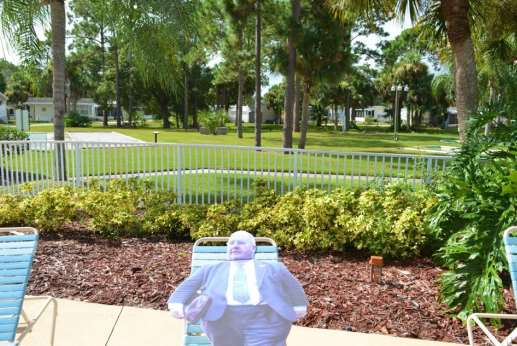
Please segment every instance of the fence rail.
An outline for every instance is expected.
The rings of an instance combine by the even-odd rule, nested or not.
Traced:
[[[248,201],[254,197],[256,182],[260,179],[271,189],[283,194],[298,187],[312,187],[329,190],[340,187],[353,188],[370,184],[403,181],[414,186],[431,182],[435,174],[444,171],[448,162],[451,158],[447,156],[421,156],[415,155],[325,151],[276,148],[265,148],[223,145],[187,144],[121,143],[42,141],[0,142],[0,190],[11,193],[36,192],[56,185],[69,184],[88,188],[96,179],[105,184],[111,179],[128,179],[135,177],[150,180],[151,188],[157,191],[172,191],[176,193],[178,203],[217,203],[232,199]]]

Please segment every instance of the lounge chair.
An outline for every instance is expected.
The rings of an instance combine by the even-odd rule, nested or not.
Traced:
[[[42,296],[32,297],[25,297],[25,293],[31,271],[33,258],[37,247],[38,239],[38,233],[34,228],[21,227],[17,228],[0,228],[0,345],[17,345],[32,329],[50,303],[54,304],[52,329],[51,333],[50,344],[54,344],[55,321],[57,313],[57,307],[56,300],[51,297]],[[23,300],[41,300],[43,301],[40,309],[35,318],[31,318],[22,310]],[[24,321],[20,322],[20,315]],[[16,333],[20,333],[17,338]]]
[[[467,327],[469,342],[470,346],[475,346],[472,329],[474,325],[477,325],[485,334],[493,345],[498,346],[509,346],[513,345],[512,341],[517,338],[517,328],[512,331],[504,340],[499,341],[480,319],[482,318],[493,319],[506,319],[517,320],[517,314],[480,313],[474,313],[468,317],[467,323]],[[517,226],[513,226],[505,230],[503,237],[504,244],[510,272],[512,285],[513,289],[514,301],[517,302],[517,236],[512,236],[512,232],[517,232]]]
[[[193,273],[202,266],[228,260],[226,251],[227,251],[226,243],[229,237],[206,237],[197,240],[194,244],[192,252],[192,264],[191,273]],[[183,346],[207,346],[211,344],[207,336],[203,332],[198,322],[194,323],[186,322],[185,327],[185,335],[183,341]],[[278,249],[276,243],[270,238],[257,237],[255,239],[257,244],[261,244],[266,243],[271,245],[257,245],[255,259],[263,261],[278,261]],[[224,246],[204,245],[200,244],[212,244],[217,242],[224,243]]]

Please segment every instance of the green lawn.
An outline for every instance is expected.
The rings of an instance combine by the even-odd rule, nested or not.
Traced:
[[[361,131],[354,130],[344,134],[332,130],[310,129],[308,149],[323,150],[328,153],[299,153],[287,155],[278,150],[249,150],[244,146],[254,146],[253,126],[246,125],[243,139],[238,139],[234,133],[223,136],[203,135],[190,131],[160,129],[159,143],[239,145],[244,147],[234,148],[200,145],[188,146],[141,144],[126,147],[90,145],[79,150],[66,150],[66,171],[71,183],[85,182],[94,177],[105,179],[134,176],[139,176],[150,180],[154,189],[180,191],[186,200],[212,202],[216,199],[235,197],[246,199],[253,198],[255,181],[260,176],[281,194],[297,186],[318,187],[331,190],[337,187],[351,187],[368,184],[379,180],[383,181],[401,178],[413,185],[420,184],[421,180],[443,170],[445,164],[442,160],[428,159],[424,157],[404,157],[391,155],[403,153],[429,155],[429,153],[399,149],[403,147],[430,145],[449,145],[457,136],[450,131],[430,130],[417,133],[402,133],[400,142],[395,142],[387,128],[376,127]],[[18,153],[0,153],[0,158],[3,163],[0,171],[9,172],[9,180],[19,183],[29,180],[40,180],[35,183],[37,191],[55,183],[47,179],[57,175],[53,172],[54,151],[32,148]],[[127,129],[103,128],[97,125],[91,128],[72,128],[65,131],[117,131],[142,140],[151,141],[159,123],[153,122],[149,128]],[[263,147],[282,147],[281,130],[279,126],[266,125],[263,135]],[[48,132],[53,130],[50,124],[32,124],[31,132]],[[376,151],[388,155],[374,155]]]
[[[326,129],[319,129],[315,127],[309,129],[306,150],[322,150],[356,152],[374,152],[420,154],[429,154],[422,151],[407,149],[441,145],[452,146],[458,138],[457,131],[453,129],[442,130],[438,129],[430,129],[413,133],[405,132],[399,133],[399,141],[393,140],[393,133],[386,127],[376,127],[370,126],[360,130],[351,130],[344,134],[340,131],[335,131],[330,128]],[[111,126],[105,129],[101,123],[95,123],[89,128],[65,128],[66,132],[90,132],[115,131],[151,143],[154,139],[153,131],[159,131],[159,143],[183,143],[216,144],[254,146],[254,131],[253,124],[246,124],[244,130],[244,138],[240,139],[236,136],[234,128],[230,128],[230,132],[226,135],[219,136],[209,135],[202,135],[192,130],[164,129],[160,128],[161,123],[157,121],[148,121],[146,128],[131,129],[127,128],[118,129]],[[264,125],[262,140],[264,147],[282,147],[282,130],[280,125]],[[31,132],[53,132],[52,124],[39,123],[32,123]],[[298,143],[299,133],[294,133],[294,146]]]

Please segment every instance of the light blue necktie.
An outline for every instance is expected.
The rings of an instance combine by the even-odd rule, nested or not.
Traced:
[[[248,301],[250,297],[249,296],[246,271],[245,272],[244,266],[236,265],[235,270],[233,281],[233,299],[238,302],[243,303]]]

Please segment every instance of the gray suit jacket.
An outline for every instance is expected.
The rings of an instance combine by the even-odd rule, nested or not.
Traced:
[[[294,306],[307,306],[308,303],[302,287],[295,277],[291,274],[283,264],[279,262],[272,263],[259,261],[255,260],[255,268],[257,280],[257,285],[263,302],[267,304],[281,316],[287,320],[292,321],[296,321],[296,315],[293,309]],[[191,300],[197,296],[197,291],[202,289],[203,293],[208,295],[212,298],[212,302],[203,320],[214,321],[219,319],[223,314],[227,305],[226,296],[228,281],[230,262],[226,261],[215,264],[204,266],[190,276],[181,284],[176,289],[169,298],[168,303],[177,303],[188,304]]]

